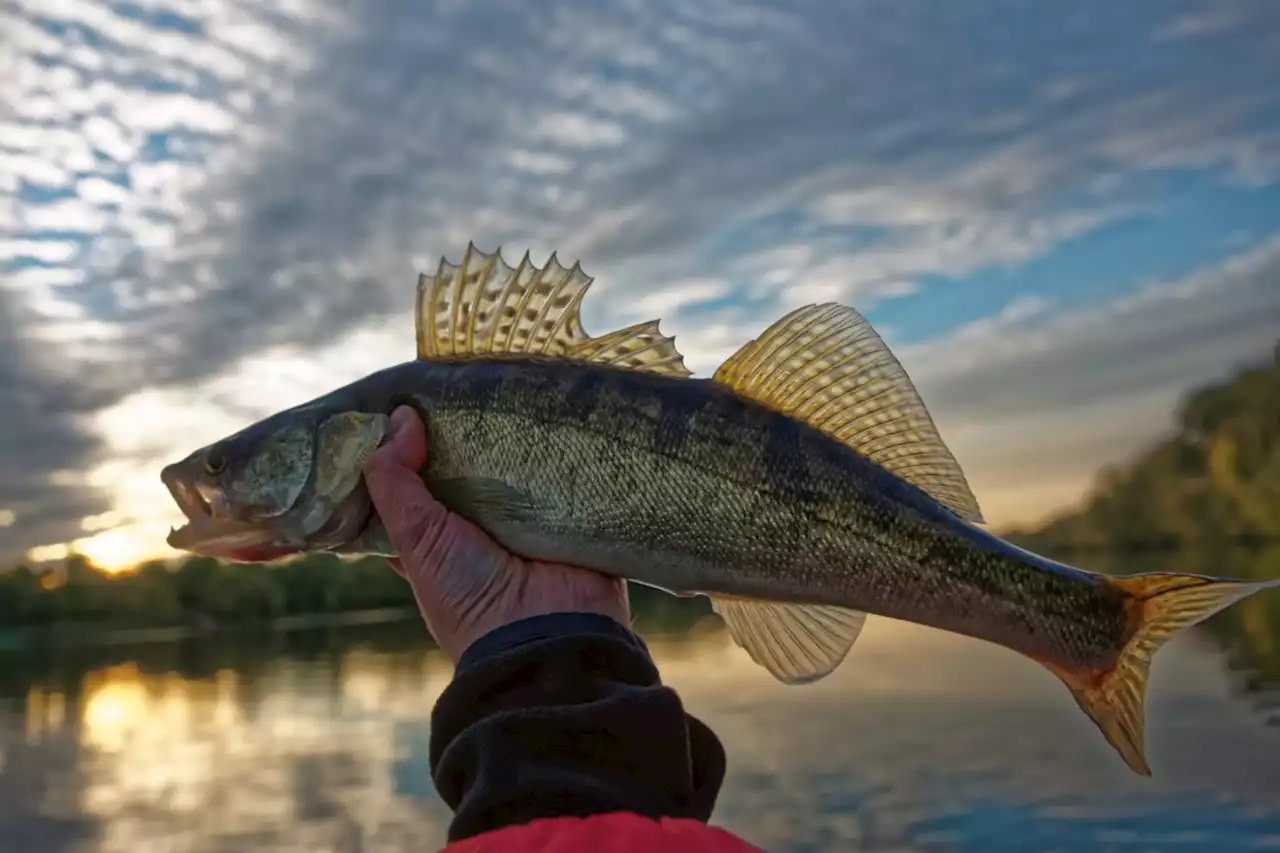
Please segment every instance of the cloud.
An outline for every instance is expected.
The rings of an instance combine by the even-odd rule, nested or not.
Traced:
[[[1023,4],[661,2],[598,4],[569,0],[538,8],[505,0],[462,4],[375,0],[368,3],[154,0],[124,6],[95,0],[15,0],[0,12],[15,58],[0,86],[0,233],[10,346],[40,354],[42,406],[10,420],[4,465],[14,449],[64,434],[77,471],[101,466],[112,442],[87,412],[130,406],[148,388],[175,400],[201,392],[257,354],[290,352],[303,361],[408,313],[414,274],[469,242],[581,260],[600,281],[585,319],[596,330],[660,311],[699,370],[706,370],[783,310],[812,298],[854,300],[862,307],[915,293],[920,279],[1020,264],[1129,215],[1157,207],[1150,180],[1181,170],[1250,187],[1273,183],[1280,174],[1280,93],[1275,88],[1274,3],[1239,2],[1227,23],[1204,23],[1202,5],[1144,0],[1117,12],[1099,3],[1044,9]],[[51,463],[21,469],[22,490],[54,489]],[[0,552],[26,542],[28,526],[0,528]],[[272,403],[261,396],[232,406],[239,415]],[[398,359],[402,350],[387,343],[372,352]],[[0,508],[12,501],[7,475]]]
[[[1048,506],[1076,499],[1101,464],[1122,460],[1153,439],[1155,431],[1172,425],[1170,416],[1180,396],[1190,388],[1219,378],[1232,367],[1268,358],[1280,336],[1280,234],[1262,244],[1177,281],[1153,283],[1135,293],[1099,305],[1063,310],[1043,300],[1017,299],[998,315],[968,324],[939,339],[900,349],[899,355],[963,465],[980,475],[974,485],[981,502],[984,484],[997,501],[990,515],[1009,521],[1035,521]]]
[[[14,551],[63,540],[79,529],[82,518],[106,511],[110,506],[108,494],[75,482],[75,471],[98,457],[104,447],[83,421],[88,414],[111,400],[78,377],[61,372],[46,356],[38,342],[31,341],[21,332],[28,313],[14,293],[0,286],[0,413],[0,512],[7,523],[0,525],[0,541]]]

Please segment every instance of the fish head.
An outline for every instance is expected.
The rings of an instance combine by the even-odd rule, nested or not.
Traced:
[[[171,547],[205,555],[247,562],[262,562],[305,551],[329,550],[355,538],[372,519],[373,509],[362,479],[362,466],[387,435],[390,418],[386,414],[354,411],[318,402],[283,411],[228,437],[201,448],[162,469],[161,479],[186,518],[184,526],[171,530],[167,541]]]

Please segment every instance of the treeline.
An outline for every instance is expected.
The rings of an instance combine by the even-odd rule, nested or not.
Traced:
[[[1180,407],[1175,434],[1151,447],[1128,464],[1103,471],[1084,505],[1035,531],[1014,532],[1010,538],[1044,553],[1090,550],[1111,553],[1159,549],[1204,553],[1241,543],[1280,542],[1280,344],[1270,363],[1244,369],[1228,380],[1189,393]],[[123,575],[105,575],[81,557],[72,557],[54,571],[21,568],[0,572],[0,629],[40,630],[69,625],[115,628],[188,628],[202,631],[226,626],[268,624],[282,618],[416,607],[410,587],[379,558],[349,560],[319,553],[272,565],[230,564],[199,556],[170,563],[151,562]],[[637,624],[661,630],[683,630],[710,612],[706,599],[681,599],[633,583],[630,590]]]
[[[1094,550],[1123,551],[1217,547],[1280,541],[1280,342],[1270,363],[1243,369],[1229,379],[1189,392],[1180,406],[1175,434],[1151,447],[1127,464],[1104,469],[1082,507],[1056,518],[1038,530],[1013,532],[1009,538],[1038,550]]]
[[[1269,363],[1243,368],[1228,379],[1189,392],[1178,409],[1175,432],[1125,464],[1104,470],[1080,508],[1063,514],[1036,530],[1009,533],[1008,538],[1047,555],[1058,556],[1089,569],[1117,574],[1168,571],[1262,580],[1280,576],[1280,342]],[[1248,691],[1266,684],[1280,684],[1280,593],[1271,592],[1252,597],[1209,620],[1203,627],[1221,643],[1234,669],[1246,674],[1239,688]]]
[[[156,561],[143,564],[134,571],[117,575],[104,574],[83,557],[73,556],[55,568],[33,571],[22,567],[0,575],[0,625],[15,627],[70,623],[142,628],[263,622],[284,616],[408,606],[415,604],[409,586],[381,560],[344,561],[332,555],[309,555],[301,559],[268,566],[228,563],[205,557],[194,557],[169,563]]]
[[[137,629],[182,627],[200,631],[229,627],[269,624],[282,618],[328,615],[397,608],[412,611],[416,606],[411,587],[380,558],[346,559],[327,554],[310,554],[273,565],[226,563],[208,557],[192,557],[170,563],[149,562],[128,573],[109,576],[82,557],[73,556],[55,569],[32,570],[25,567],[0,572],[0,630],[66,627]],[[709,610],[704,600],[680,599],[647,587],[632,584],[631,599],[636,622],[674,631],[687,626]]]

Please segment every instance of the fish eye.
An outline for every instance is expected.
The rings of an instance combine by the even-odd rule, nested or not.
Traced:
[[[220,448],[211,448],[206,455],[204,461],[204,472],[212,477],[222,473],[226,466],[226,459],[225,455]]]

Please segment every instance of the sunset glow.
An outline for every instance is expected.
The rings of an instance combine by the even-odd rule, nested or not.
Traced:
[[[393,5],[372,16],[328,3],[13,1],[0,9],[0,29],[13,34],[0,151],[0,449],[0,561],[85,555],[110,572],[169,552],[163,541],[175,511],[157,476],[162,466],[272,413],[413,356],[416,277],[468,247],[580,264],[596,281],[581,310],[592,335],[657,318],[700,378],[793,307],[834,300],[863,312],[907,369],[994,528],[1035,522],[1082,497],[1100,466],[1126,460],[1169,428],[1181,394],[1272,351],[1280,309],[1280,109],[1273,4],[1246,2],[1208,13],[1183,4],[1127,3],[1125,25],[1065,6],[937,11],[907,4],[890,16],[858,4],[568,4],[553,27],[531,7]],[[497,48],[493,19],[503,32],[538,34]]]

